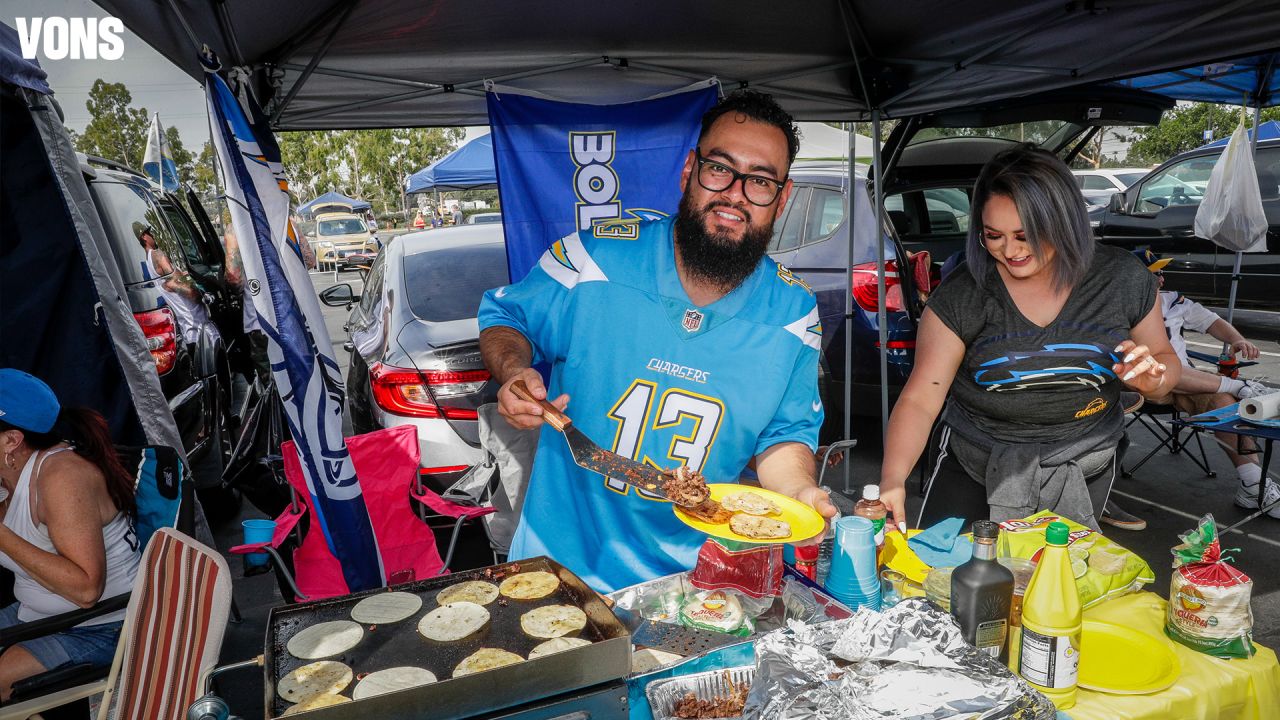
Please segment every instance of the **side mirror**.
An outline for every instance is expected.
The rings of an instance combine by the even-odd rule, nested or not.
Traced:
[[[319,293],[319,299],[326,305],[333,307],[348,307],[361,299],[360,296],[355,294],[351,285],[347,283],[341,283],[326,289]]]
[[[1107,208],[1109,213],[1122,215],[1126,213],[1126,200],[1125,193],[1118,192],[1111,195]]]

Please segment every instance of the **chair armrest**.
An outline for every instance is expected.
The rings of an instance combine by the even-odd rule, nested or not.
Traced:
[[[81,686],[93,681],[105,679],[109,675],[110,666],[95,667],[89,663],[77,663],[64,666],[19,680],[13,683],[10,703]]]
[[[1219,356],[1190,349],[1186,349],[1186,353],[1188,357],[1197,360],[1217,366]]]
[[[9,647],[19,642],[49,635],[69,629],[87,620],[105,615],[126,608],[128,604],[130,593],[125,593],[100,601],[90,608],[75,610],[34,621],[24,623],[0,630],[0,646]]]

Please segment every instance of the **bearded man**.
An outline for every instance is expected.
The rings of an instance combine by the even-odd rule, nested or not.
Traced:
[[[621,454],[666,469],[685,464],[714,483],[734,482],[752,461],[762,486],[807,503],[828,519],[836,513],[825,492],[816,486],[814,453],[823,416],[817,384],[821,329],[813,294],[764,253],[792,188],[787,175],[798,148],[798,134],[790,116],[765,94],[745,90],[728,96],[704,115],[698,145],[687,157],[680,179],[683,194],[676,218],[634,223],[634,232],[578,232],[556,242],[523,281],[487,292],[479,312],[481,350],[488,369],[500,384],[499,412],[516,428],[535,428],[543,423],[541,407],[513,395],[511,384],[523,379],[533,395],[565,409],[573,397],[573,424],[591,438]],[[577,467],[557,431],[544,427],[509,559],[548,555],[576,573],[598,591],[605,592],[692,568],[705,536],[679,522],[665,499]],[[549,391],[533,364],[550,365]]]

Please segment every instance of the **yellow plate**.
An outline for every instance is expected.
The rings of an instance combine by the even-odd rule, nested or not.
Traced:
[[[923,531],[919,529],[908,529],[906,535],[886,529],[884,546],[881,552],[881,558],[882,564],[902,574],[915,583],[923,584],[931,568],[920,559],[908,544],[908,538],[918,534]]]
[[[1119,625],[1086,619],[1083,623],[1081,656],[1078,674],[1078,687],[1105,693],[1131,695],[1155,693],[1170,687],[1176,683],[1181,673],[1180,663],[1169,646],[1170,641]]]
[[[795,543],[810,539],[822,533],[825,527],[825,521],[817,511],[807,505],[787,496],[768,490],[752,486],[728,483],[708,484],[711,498],[719,501],[727,495],[737,492],[747,492],[769,499],[782,511],[765,517],[787,522],[791,528],[791,535],[785,538],[753,538],[732,532],[728,523],[714,524],[703,521],[686,514],[681,508],[673,503],[672,507],[677,518],[694,529],[714,537],[748,543],[763,544]]]

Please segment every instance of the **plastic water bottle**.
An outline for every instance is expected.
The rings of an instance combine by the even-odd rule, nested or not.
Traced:
[[[824,538],[820,544],[816,567],[816,582],[821,586],[825,586],[825,582],[830,570],[832,560],[834,543],[834,524],[841,516],[838,511],[835,517],[830,519],[830,525]]]

